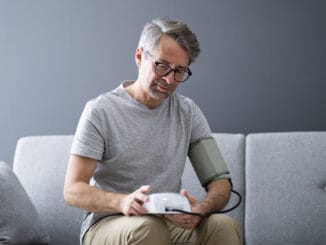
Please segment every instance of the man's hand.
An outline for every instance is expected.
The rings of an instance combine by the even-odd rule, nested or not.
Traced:
[[[131,216],[133,215],[138,216],[146,214],[147,212],[146,208],[142,207],[143,203],[149,201],[149,197],[146,194],[150,192],[151,188],[149,185],[144,185],[132,193],[122,198],[120,204],[120,208],[122,213],[127,216]]]
[[[198,216],[185,214],[167,214],[163,217],[172,223],[182,228],[190,230],[191,229],[195,228],[202,218]],[[191,211],[195,213],[203,213],[202,207],[200,201],[199,201],[194,197],[188,194],[186,190],[182,189],[180,194],[184,196],[188,199],[189,202],[191,207]]]

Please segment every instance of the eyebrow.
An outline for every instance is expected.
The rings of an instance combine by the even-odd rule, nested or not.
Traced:
[[[163,63],[170,65],[172,64],[168,61],[163,59],[164,60],[159,59],[159,60],[156,61]],[[173,69],[178,69],[176,68],[181,69],[187,70],[188,67],[181,66],[177,66]]]

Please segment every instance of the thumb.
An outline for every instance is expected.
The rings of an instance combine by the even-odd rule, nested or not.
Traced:
[[[141,193],[145,194],[151,191],[151,186],[149,185],[144,185],[142,186],[138,189],[142,192]]]
[[[185,197],[188,198],[189,194],[188,193],[185,189],[181,189],[180,194]]]
[[[184,189],[183,188],[180,192],[181,195],[187,198],[191,205],[192,204],[194,203],[197,202],[196,198],[192,196]]]

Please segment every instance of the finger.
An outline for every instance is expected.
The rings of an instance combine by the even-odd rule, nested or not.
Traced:
[[[188,194],[186,190],[185,189],[181,189],[180,194],[183,196],[187,197]]]
[[[196,226],[195,225],[190,219],[182,220],[175,220],[173,217],[171,221],[170,219],[169,221],[177,226],[187,230],[192,229]]]
[[[185,221],[181,220],[175,217],[177,216],[174,215],[165,215],[164,218],[175,225],[179,227],[185,228],[184,227]]]
[[[145,202],[149,201],[149,197],[147,195],[140,193],[135,193],[134,200],[139,203],[142,204]]]
[[[190,203],[193,202],[194,197],[190,196],[186,190],[184,189],[183,188],[180,192],[180,194],[188,199]]]
[[[176,225],[185,229],[191,229],[195,228],[200,221],[201,219],[200,217],[188,215],[171,214],[168,214],[164,215],[165,220],[166,219],[170,222]]]
[[[142,205],[137,202],[132,202],[131,207],[134,211],[133,213],[136,215],[143,215],[147,213],[147,209],[142,206]]]
[[[145,186],[141,186],[139,189],[140,192],[144,194],[146,194],[151,191],[151,186],[149,185],[143,185]]]
[[[185,196],[189,201],[190,203],[194,203],[197,202],[197,199],[193,196],[188,193],[185,189],[182,189],[181,191],[181,195]]]
[[[199,219],[196,217],[192,217],[191,219],[187,219],[183,225],[184,228],[187,229],[191,229],[195,228],[198,224],[200,220],[201,219]]]
[[[176,216],[178,215],[171,214],[167,214],[163,216],[165,217],[165,218],[174,223],[178,223],[178,224],[182,223],[182,220],[179,220],[181,219]]]
[[[170,215],[166,215],[166,216],[169,220],[174,222],[176,224],[180,225],[184,225],[185,223],[189,223],[189,221],[190,221],[192,217],[191,215],[175,214],[168,214]]]

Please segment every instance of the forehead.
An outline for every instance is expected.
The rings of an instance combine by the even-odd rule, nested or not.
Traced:
[[[190,59],[189,55],[186,50],[182,47],[172,38],[166,35],[163,35],[160,40],[158,44],[154,50],[151,52],[156,55],[155,56],[156,59],[162,61],[166,62],[175,66],[187,67],[190,63]]]

